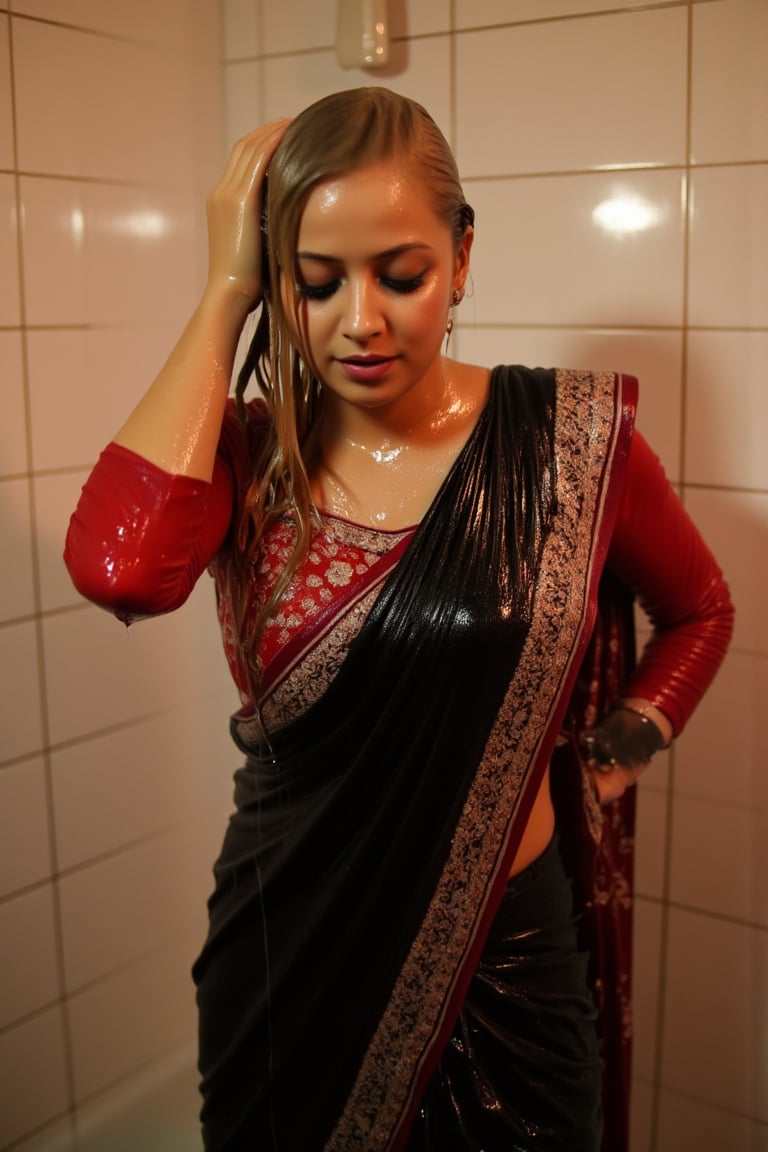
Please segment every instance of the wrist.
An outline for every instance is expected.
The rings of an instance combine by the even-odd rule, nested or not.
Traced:
[[[215,317],[226,324],[236,327],[238,336],[249,314],[259,306],[260,301],[247,291],[244,284],[233,277],[221,277],[214,279],[209,279],[205,287],[197,310],[204,315]]]
[[[648,722],[653,723],[660,733],[663,741],[663,749],[669,748],[674,737],[674,732],[671,722],[664,712],[648,701],[642,698],[629,696],[622,698],[617,702],[616,707],[633,712]]]

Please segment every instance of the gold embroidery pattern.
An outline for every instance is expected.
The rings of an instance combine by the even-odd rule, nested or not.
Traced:
[[[438,888],[397,981],[339,1121],[325,1147],[326,1152],[380,1152],[389,1147],[414,1089],[414,1080],[427,1046],[441,1023],[458,972],[472,944],[474,929],[490,897],[490,887],[502,864],[512,821],[553,714],[585,627],[584,611],[593,565],[593,524],[600,521],[604,492],[602,482],[606,461],[614,449],[617,426],[613,374],[558,371],[555,438],[558,467],[558,507],[540,567],[532,626],[458,824]],[[585,449],[585,428],[591,448]]]

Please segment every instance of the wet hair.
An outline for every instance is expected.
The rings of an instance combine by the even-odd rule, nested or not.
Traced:
[[[308,473],[317,459],[316,435],[323,397],[320,383],[297,337],[295,318],[286,312],[286,301],[295,295],[295,258],[302,213],[315,186],[354,170],[397,158],[407,162],[409,172],[420,182],[436,213],[452,231],[456,251],[475,213],[466,202],[451,149],[432,117],[421,105],[382,86],[336,92],[312,104],[289,124],[270,163],[261,222],[266,251],[264,297],[254,334],[238,376],[235,397],[252,464],[252,479],[246,493],[235,536],[233,608],[245,665],[253,679],[257,665],[255,655],[260,635],[308,550],[317,515],[310,495]],[[269,600],[251,618],[249,571],[269,524],[288,514],[297,528],[294,550]],[[248,420],[244,395],[254,377],[271,413],[268,432]],[[283,278],[287,278],[289,292],[280,291]]]

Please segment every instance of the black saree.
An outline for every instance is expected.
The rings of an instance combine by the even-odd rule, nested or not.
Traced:
[[[198,987],[204,1135],[207,1152],[253,1149],[281,1152],[371,1152],[402,1147],[422,1095],[450,1033],[490,926],[587,642],[631,424],[632,390],[612,375],[495,369],[487,407],[399,564],[389,576],[345,661],[322,698],[292,724],[255,745],[235,720],[232,734],[248,759],[236,776],[235,808],[215,870],[209,936],[193,971]]]

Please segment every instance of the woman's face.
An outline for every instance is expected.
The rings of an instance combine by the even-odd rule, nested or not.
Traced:
[[[374,407],[390,404],[412,390],[431,385],[440,371],[441,351],[453,291],[464,286],[473,235],[469,229],[457,253],[451,231],[433,209],[429,192],[408,170],[406,161],[377,163],[320,184],[310,193],[300,224],[295,265],[295,300],[289,298],[294,288],[288,276],[283,278],[284,306],[299,330],[301,347],[322,383],[340,400],[357,406]]]

